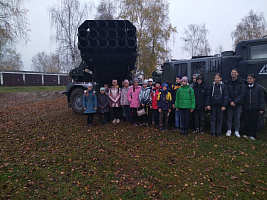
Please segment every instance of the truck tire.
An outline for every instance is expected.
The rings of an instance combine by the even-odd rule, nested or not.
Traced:
[[[74,113],[79,114],[84,114],[84,110],[82,104],[82,100],[84,89],[80,87],[76,88],[71,92],[70,98],[70,101],[71,107]]]

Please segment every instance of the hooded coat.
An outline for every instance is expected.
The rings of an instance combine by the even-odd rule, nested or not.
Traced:
[[[90,90],[86,90],[83,95],[83,107],[87,109],[83,112],[86,114],[91,113],[96,113],[95,107],[97,107],[97,98],[95,92],[96,91]]]
[[[194,91],[189,85],[185,85],[178,89],[176,93],[175,108],[191,109],[195,109],[195,98]]]
[[[228,105],[229,101],[229,97],[228,90],[225,84],[223,84],[223,82],[218,83],[220,84],[215,84],[215,82],[213,82],[213,84],[209,86],[208,91],[207,89],[206,102],[206,106],[218,106],[225,107]]]
[[[127,95],[127,97],[130,103],[130,107],[133,108],[139,108],[140,106],[139,98],[139,94],[141,89],[141,86],[137,85],[139,86],[131,86],[131,87],[128,92]]]
[[[143,86],[142,89],[140,91],[139,96],[139,100],[140,104],[151,105],[151,89],[148,87],[144,88]]]
[[[198,84],[197,80],[193,85],[193,88],[195,96],[196,105],[195,106],[195,110],[205,110],[206,102],[206,98],[207,88],[204,84],[204,80],[203,79],[201,84]]]

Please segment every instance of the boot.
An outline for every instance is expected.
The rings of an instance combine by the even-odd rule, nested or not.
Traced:
[[[184,128],[181,128],[181,135],[184,135]]]
[[[184,133],[185,136],[188,135],[188,129],[186,127]]]

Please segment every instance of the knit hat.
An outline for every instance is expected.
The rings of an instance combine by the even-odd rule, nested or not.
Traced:
[[[137,82],[135,81],[139,82],[137,78],[135,78],[134,77],[133,82]]]
[[[102,90],[105,91],[105,89],[106,88],[102,87],[100,89],[101,92]]]
[[[197,76],[196,77],[200,75],[201,74],[195,73],[197,74],[193,74],[193,76]]]
[[[202,79],[203,81],[203,77],[200,75],[198,76],[197,76],[196,80]]]
[[[165,84],[162,84],[162,89],[165,85],[167,88],[169,87],[167,83],[163,83]]]
[[[149,85],[148,84],[148,80],[146,78],[143,82],[143,84]]]
[[[176,78],[182,79],[182,76],[178,75],[177,74]]]
[[[155,84],[159,83],[161,86],[161,82],[157,80],[155,83]]]
[[[185,75],[184,77],[182,77],[181,81],[183,82],[184,81],[188,83],[188,79]]]
[[[130,84],[129,83],[128,79],[125,79],[124,81],[124,85],[126,83]]]
[[[88,83],[87,87],[93,87],[92,83]]]
[[[153,80],[154,79],[150,78],[149,77],[148,82],[153,82]]]

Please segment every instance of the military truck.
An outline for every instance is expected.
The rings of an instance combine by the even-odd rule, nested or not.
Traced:
[[[110,84],[113,79],[117,79],[119,83],[126,78],[131,79],[131,71],[135,69],[135,64],[137,55],[136,28],[129,20],[85,20],[78,28],[78,46],[81,55],[82,61],[78,67],[70,71],[69,75],[75,82],[67,85],[66,89],[63,93],[67,95],[68,104],[76,114],[83,114],[84,112],[82,105],[82,98],[83,92],[88,86],[84,83],[92,82],[96,83],[94,87],[98,91],[99,86],[102,86],[106,83]]]
[[[256,82],[267,88],[267,38],[261,38],[263,39],[258,39],[243,41],[239,42],[236,47],[234,51],[227,51],[223,52],[219,55],[211,56],[201,56],[186,60],[173,60],[165,62],[162,66],[162,70],[158,72],[154,72],[153,75],[154,80],[161,79],[162,82],[169,81],[172,83],[174,82],[177,75],[186,76],[189,78],[189,82],[192,81],[192,74],[201,74],[205,79],[206,84],[210,84],[213,82],[214,76],[217,72],[221,73],[224,80],[228,79],[230,76],[230,71],[234,68],[239,69],[240,74],[239,76],[245,80],[248,74],[255,74],[256,78]]]

